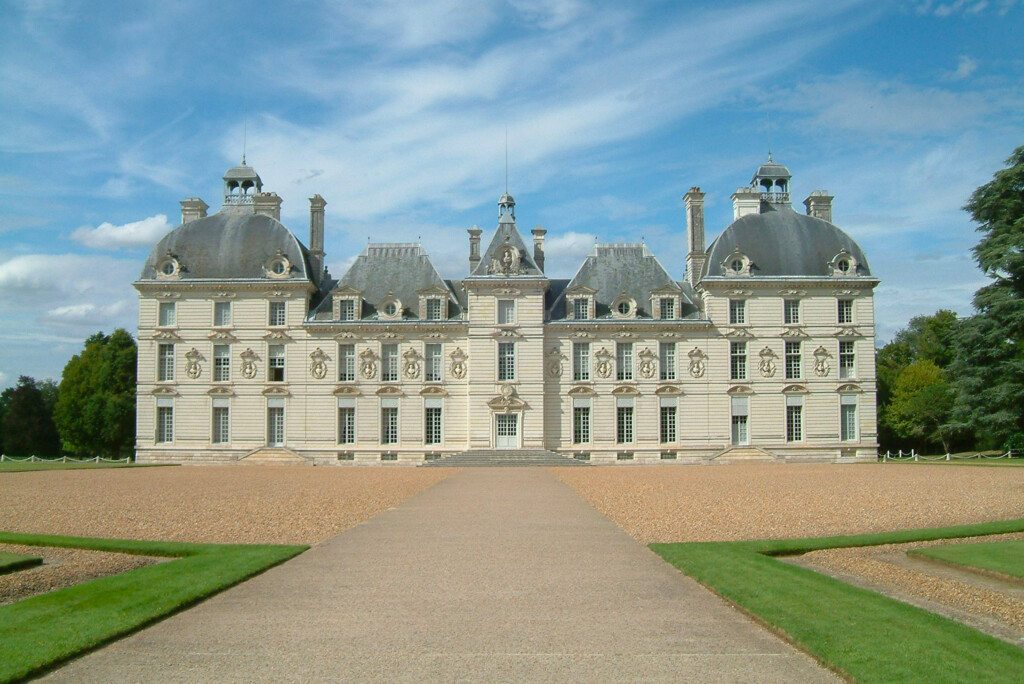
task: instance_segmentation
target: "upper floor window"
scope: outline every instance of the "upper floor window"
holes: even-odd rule
[[[839,341],[839,375],[841,379],[847,379],[856,377],[854,343],[853,341]]]
[[[784,302],[784,324],[796,324],[800,323],[800,300],[794,299],[786,299]]]
[[[515,300],[497,300],[497,321],[499,325],[515,324],[516,320],[516,304]]]
[[[430,382],[440,382],[442,379],[442,345],[439,343],[429,343],[425,345],[425,381]]]
[[[620,342],[616,344],[616,379],[620,381],[625,381],[632,380],[634,376],[633,371],[633,344],[629,342]]]
[[[176,307],[174,302],[160,302],[158,306],[159,310],[158,323],[159,326],[174,326],[176,322]]]
[[[586,381],[590,380],[590,343],[586,342],[577,342],[573,344],[573,380],[578,381]]]
[[[849,299],[839,299],[837,302],[837,322],[840,324],[853,324],[853,300]]]
[[[393,382],[398,380],[399,372],[399,364],[398,345],[393,343],[382,344],[381,351],[382,362],[381,371],[381,380],[385,382]]]
[[[675,303],[675,299],[670,297],[660,298],[659,307],[659,317],[662,319],[676,319]]]
[[[733,325],[741,325],[747,323],[746,310],[746,300],[732,299],[729,302],[729,323]]]
[[[747,361],[746,342],[731,342],[730,347],[730,378],[733,380],[747,380]]]
[[[498,344],[498,381],[508,381],[515,380],[516,376],[515,351],[515,344],[511,342],[502,342]]]
[[[801,348],[801,341],[785,341],[785,375],[786,379],[798,379],[802,377]]]
[[[659,379],[663,381],[676,380],[676,343],[672,342],[661,342],[659,345]]]
[[[230,301],[218,301],[214,303],[214,327],[221,327],[230,326],[232,323],[232,307]]]
[[[442,317],[442,300],[439,298],[428,298],[426,301],[426,320],[440,320]]]
[[[230,345],[214,345],[213,350],[214,361],[213,374],[213,382],[226,382],[230,381]]]
[[[353,321],[355,318],[355,301],[351,299],[343,299],[338,301],[339,311],[339,320],[344,321]]]
[[[283,382],[285,379],[285,349],[284,345],[270,345],[268,351],[268,380],[272,382]]]
[[[284,326],[286,323],[286,315],[285,302],[281,301],[274,301],[269,303],[269,318],[268,322],[270,326]]]
[[[174,381],[174,344],[158,344],[157,377],[157,381]]]
[[[590,304],[589,299],[583,297],[579,297],[573,300],[573,318],[579,320],[585,320],[590,318]]]
[[[338,349],[339,367],[339,381],[346,382],[353,382],[356,378],[356,356],[354,344],[340,344]]]

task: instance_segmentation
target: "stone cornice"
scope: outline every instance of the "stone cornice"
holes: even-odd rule
[[[837,288],[845,288],[852,291],[871,290],[881,282],[878,278],[872,277],[849,278],[794,276],[728,278],[719,276],[707,276],[700,281],[700,290],[715,290],[714,294],[721,297],[721,291],[739,288],[762,290],[777,290],[780,294],[793,292],[796,287],[804,290],[819,289],[833,290]]]
[[[232,292],[265,292],[269,290],[276,296],[282,296],[286,293],[303,292],[314,292],[318,288],[311,282],[302,279],[269,281],[264,279],[242,280],[224,280],[205,279],[201,280],[140,280],[132,284],[140,293],[159,296],[169,296],[163,293],[185,292],[220,298],[230,297]]]

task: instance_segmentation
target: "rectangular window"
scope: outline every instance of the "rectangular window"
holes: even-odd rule
[[[225,444],[230,443],[230,423],[229,400],[225,398],[216,398],[213,400],[212,413],[212,442],[218,444]]]
[[[800,379],[802,376],[801,341],[787,341],[785,344],[785,375],[786,379]]]
[[[157,377],[157,381],[174,381],[174,344],[158,344]]]
[[[578,381],[589,381],[591,377],[590,346],[589,342],[577,342],[573,344],[573,380]]]
[[[498,344],[498,381],[508,381],[515,380],[516,375],[515,352],[515,344],[510,342],[503,342]]]
[[[355,318],[355,301],[351,299],[343,299],[338,301],[339,307],[339,321],[353,321]]]
[[[440,298],[430,298],[426,300],[426,320],[441,320],[442,302]]]
[[[843,441],[856,441],[858,437],[857,412],[857,399],[855,395],[840,395],[840,439]]]
[[[382,405],[381,412],[381,443],[389,445],[398,443],[399,437],[398,406]]]
[[[581,320],[585,320],[590,318],[590,314],[589,299],[582,297],[573,300],[573,309],[574,319]]]
[[[634,438],[634,425],[633,421],[634,415],[634,408],[632,404],[629,405],[619,405],[616,409],[616,441],[620,444],[628,444],[633,442]]]
[[[803,397],[786,396],[786,438],[787,442],[797,442],[803,440]]]
[[[230,345],[214,345],[213,350],[213,382],[228,382],[231,378],[231,368]]]
[[[855,366],[854,341],[839,341],[839,377],[842,379],[848,379],[856,377]]]
[[[269,399],[267,409],[267,444],[270,446],[283,446],[285,441],[285,408],[283,399]]]
[[[425,428],[424,435],[424,443],[427,445],[434,445],[441,444],[443,439],[441,398],[427,398],[425,401],[425,407],[424,424]]]
[[[398,381],[399,375],[399,364],[398,345],[392,343],[381,345],[381,380],[385,382],[393,382]]]
[[[429,343],[425,345],[425,381],[430,382],[440,382],[442,379],[442,370],[443,366],[442,357],[442,345],[438,343]]]
[[[664,444],[673,443],[677,442],[677,404],[674,399],[662,398],[660,408],[660,442]]]
[[[348,396],[338,397],[338,444],[354,444],[356,441],[356,428],[355,415],[356,401],[355,397]]]
[[[176,321],[176,306],[174,302],[160,302],[158,306],[159,308],[159,326],[174,326]]]
[[[174,434],[174,419],[173,399],[157,399],[156,441],[158,443],[169,443],[173,442]]]
[[[346,382],[351,382],[356,380],[356,356],[354,344],[340,344],[338,348],[339,370],[339,381]]]
[[[618,381],[633,380],[633,343],[628,343],[620,342],[616,344],[616,377]]]
[[[499,325],[515,324],[516,320],[516,315],[515,300],[497,300],[497,321]]]
[[[675,300],[672,298],[660,298],[659,309],[659,318],[668,320],[668,319],[676,319],[675,306]]]
[[[853,324],[853,300],[849,299],[839,299],[837,302],[837,322],[840,324]]]
[[[748,426],[749,412],[748,397],[731,397],[731,441],[733,445],[745,445],[749,443]]]
[[[746,342],[731,342],[730,347],[730,378],[733,380],[747,380],[747,367]]]
[[[584,405],[574,405],[573,410],[573,444],[586,444],[591,442],[591,407],[588,402]]]
[[[659,345],[659,380],[666,381],[676,380],[677,375],[676,366],[676,343],[672,342],[661,342]]]
[[[269,302],[269,318],[268,322],[269,326],[284,326],[286,323],[286,315],[285,302]]]
[[[731,299],[729,302],[729,322],[733,325],[740,325],[746,323],[746,300],[741,300]]]
[[[784,302],[784,324],[796,324],[800,323],[800,300],[794,299],[786,299]]]
[[[218,301],[214,303],[214,327],[224,327],[232,325],[232,306],[230,301]]]
[[[285,349],[284,345],[270,345],[268,351],[268,381],[273,382],[283,382],[285,379]]]

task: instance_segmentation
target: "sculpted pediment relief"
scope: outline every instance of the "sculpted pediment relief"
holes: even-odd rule
[[[596,396],[596,392],[590,387],[586,386],[577,386],[568,391],[568,395],[573,396]]]
[[[724,333],[724,337],[735,339],[744,339],[753,338],[753,335],[747,330],[743,328],[735,328]]]
[[[799,384],[791,384],[784,387],[782,391],[785,394],[804,394],[809,392],[806,386]]]
[[[393,386],[384,386],[377,390],[376,393],[377,396],[393,397],[398,396],[403,396],[402,390],[397,387]]]
[[[281,343],[293,341],[293,338],[283,331],[271,331],[264,335],[262,339],[269,342],[281,342]]]
[[[341,396],[357,396],[361,395],[361,391],[357,387],[345,385],[336,387],[336,388],[333,392],[334,395]]]
[[[836,390],[837,393],[860,393],[864,390],[858,385],[853,383],[845,383],[838,386]]]
[[[530,407],[518,396],[515,386],[510,385],[506,385],[501,388],[501,393],[487,402],[492,411],[506,413],[522,411]]]
[[[228,386],[215,386],[208,390],[207,393],[209,396],[220,397],[226,397],[235,396],[234,391]]]
[[[238,338],[229,331],[223,330],[218,330],[210,333],[207,337],[210,340],[216,342],[237,342]]]
[[[854,326],[845,326],[838,328],[834,335],[836,337],[861,337],[862,335],[858,329]]]
[[[794,339],[795,338],[806,338],[810,336],[801,328],[797,327],[788,328],[781,333],[781,337],[786,338]]]
[[[683,390],[677,386],[671,385],[664,385],[655,390],[655,395],[660,396],[676,396],[684,394]]]
[[[175,332],[168,330],[162,330],[153,333],[151,337],[154,340],[179,342],[183,340]]]
[[[524,336],[520,333],[518,329],[511,328],[507,329],[496,330],[491,336],[494,339],[511,339],[515,340],[519,339],[523,339]]]
[[[640,392],[634,387],[630,386],[619,386],[612,390],[612,395],[617,396],[639,396]]]
[[[290,391],[285,387],[272,386],[265,388],[262,392],[263,396],[274,397],[290,397],[291,395]]]
[[[753,390],[749,386],[743,385],[735,385],[729,388],[726,393],[730,395],[749,395],[754,394]]]
[[[178,393],[175,387],[169,386],[159,386],[154,388],[151,392],[152,395],[157,396],[178,396]]]
[[[419,395],[426,397],[441,397],[448,396],[448,392],[441,387],[433,386],[428,386],[419,391]]]

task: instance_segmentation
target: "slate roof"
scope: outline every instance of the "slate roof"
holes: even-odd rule
[[[163,237],[150,252],[140,275],[141,280],[156,280],[156,265],[170,252],[181,264],[181,280],[204,279],[269,279],[263,269],[267,261],[280,250],[292,265],[292,278],[311,280],[307,249],[282,223],[267,215],[256,215],[251,206],[231,207],[226,206],[217,213],[179,226]]]
[[[420,243],[372,243],[367,246],[337,283],[338,287],[349,287],[362,292],[364,303],[362,309],[363,319],[376,318],[379,304],[391,294],[401,302],[406,318],[418,318],[423,315],[419,310],[419,292],[431,287],[441,287],[449,297],[448,315],[450,319],[461,313],[462,307],[453,295],[452,286],[440,276]],[[331,318],[330,298],[327,298],[311,318],[318,320]]]
[[[709,246],[704,276],[724,276],[722,263],[737,249],[752,261],[751,274],[755,276],[831,276],[830,262],[844,248],[858,261],[857,276],[871,276],[867,260],[859,245],[843,231],[833,224],[809,215],[799,213],[787,206],[769,205],[762,213],[746,215],[736,220]]]
[[[565,291],[580,286],[595,290],[596,318],[610,316],[612,302],[624,292],[637,302],[637,316],[643,318],[650,318],[651,292],[657,290],[671,290],[680,294],[682,302],[680,317],[684,318],[697,315],[697,309],[688,293],[670,275],[649,249],[643,243],[597,243],[574,277],[563,287],[549,310],[549,317],[554,320],[565,317]]]

